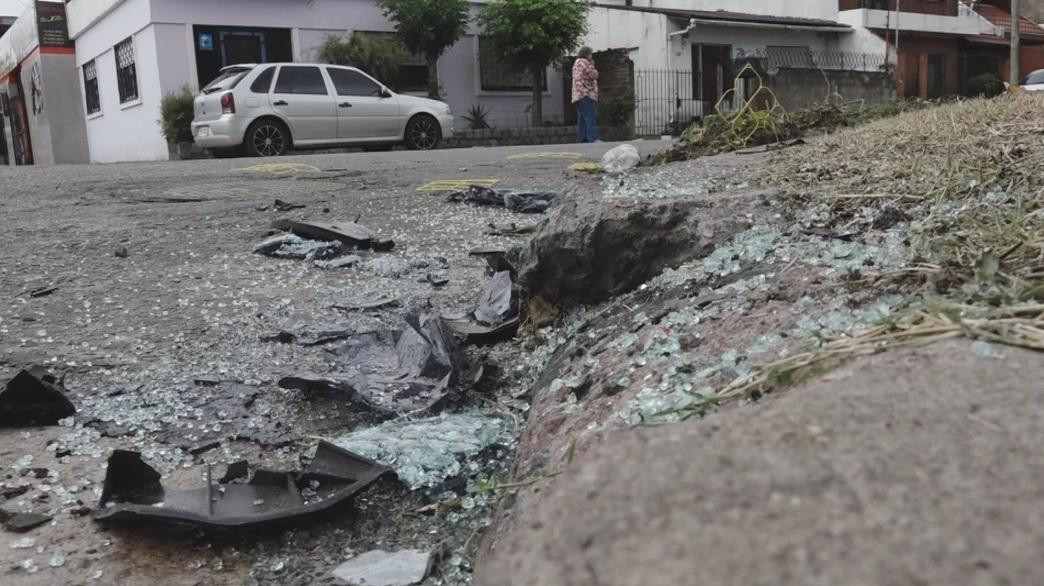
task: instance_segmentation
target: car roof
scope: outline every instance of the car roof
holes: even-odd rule
[[[334,67],[357,70],[359,69],[355,67],[328,63],[315,63],[293,62],[269,62],[267,63],[248,63],[234,64],[223,67],[219,70],[222,72],[229,70],[244,68],[255,68],[262,65],[267,66],[317,66]]]

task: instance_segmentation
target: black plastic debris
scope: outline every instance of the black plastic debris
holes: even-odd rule
[[[20,485],[18,486],[4,487],[0,486],[0,497],[6,500],[13,499],[26,493],[32,488],[28,485]]]
[[[326,375],[305,375],[284,377],[279,383],[282,388],[303,390],[333,392],[347,395],[349,399],[366,408],[387,415],[425,411],[440,402],[459,381],[460,361],[453,339],[436,315],[412,313],[405,318],[408,327],[403,330],[394,330],[371,332],[351,336],[329,350],[341,368],[337,373]]]
[[[558,197],[557,193],[545,191],[534,191],[503,189],[496,189],[474,185],[465,190],[451,193],[446,200],[453,203],[468,203],[473,205],[505,207],[509,210],[521,213],[543,213],[551,206]]]
[[[419,282],[431,284],[432,286],[437,288],[448,284],[449,280],[449,275],[447,271],[443,270],[435,270],[427,273]]]
[[[199,415],[191,418],[174,418],[160,423],[159,429],[149,433],[154,441],[181,449],[192,454],[199,454],[219,446],[223,442],[238,440],[252,442],[264,447],[281,447],[293,442],[298,436],[283,419],[265,416],[267,408],[260,389],[252,386],[216,380],[213,385],[191,387],[183,392],[179,402],[184,412]],[[83,421],[85,425],[96,430],[103,436],[116,438],[133,435],[143,430],[140,422],[133,423],[121,420],[118,412],[104,412],[93,418]]]
[[[297,204],[289,202],[279,199],[275,199],[272,208],[277,211],[281,212],[285,212],[290,211],[297,209],[302,209],[307,206],[303,204]]]
[[[221,484],[227,484],[239,480],[245,480],[249,475],[249,463],[244,460],[232,463],[228,466],[224,475],[218,482]]]
[[[371,311],[386,308],[397,307],[401,304],[398,298],[379,295],[372,298],[356,300],[351,302],[333,305],[332,308],[346,312]]]
[[[256,404],[262,393],[257,387],[232,383],[223,383],[216,386],[202,389],[199,395],[184,398],[184,407],[201,414],[200,420],[211,424],[184,427],[174,424],[165,426],[153,433],[153,439],[158,442],[177,447],[194,454],[199,454],[219,446],[221,442],[236,440],[252,442],[262,446],[281,447],[293,442],[298,436],[285,422],[277,418],[264,417],[262,409]]]
[[[2,519],[3,528],[8,531],[16,533],[24,533],[51,521],[52,517],[39,513],[31,512],[29,513],[19,513],[8,516]],[[0,515],[4,515],[1,510]]]
[[[352,324],[336,318],[330,319],[322,319],[313,314],[301,313],[294,313],[287,317],[281,325],[281,329],[275,334],[262,337],[261,341],[265,342],[294,343],[304,346],[312,346],[321,345],[349,337],[357,331]]]
[[[292,233],[302,238],[323,241],[337,241],[364,250],[387,251],[392,249],[395,245],[393,241],[378,239],[375,231],[354,221],[334,222],[298,221],[282,219],[272,222],[272,228]]]
[[[487,235],[498,236],[516,236],[529,235],[535,233],[539,224],[533,224],[522,226],[512,223],[507,226],[499,226],[492,222],[488,224]]]
[[[477,308],[468,315],[444,315],[443,320],[448,328],[456,334],[462,337],[467,344],[488,344],[512,338],[517,332],[519,324],[519,294],[510,271],[505,270],[495,274],[488,286]]]
[[[341,250],[343,245],[337,242],[322,241],[305,239],[293,234],[279,234],[268,238],[255,246],[254,251],[256,253],[279,258],[302,259],[315,258],[318,254],[325,258],[331,257]]]
[[[42,288],[35,289],[29,292],[29,296],[32,298],[39,298],[51,295],[58,290],[58,287],[44,287]]]
[[[142,461],[140,453],[118,450],[110,457],[98,510],[94,514],[95,520],[102,522],[154,521],[228,528],[244,528],[292,519],[301,520],[321,513],[350,498],[390,470],[373,461],[321,440],[311,462],[299,472],[256,470],[247,482],[236,482],[240,475],[228,482],[214,482],[209,467],[205,487],[176,491],[167,490],[161,483],[159,473]]]
[[[516,279],[517,271],[520,262],[521,250],[520,246],[509,249],[489,247],[485,248],[479,248],[469,250],[469,256],[485,259],[488,266],[488,272],[491,276],[503,271],[509,271],[512,275],[512,280]]]
[[[67,397],[65,388],[60,380],[42,367],[35,366],[21,371],[12,378],[0,394],[0,426],[57,425],[59,420],[74,415],[76,411],[75,407]]]

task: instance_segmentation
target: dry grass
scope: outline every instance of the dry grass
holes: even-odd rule
[[[726,385],[713,399],[719,404],[782,389],[825,372],[854,357],[960,337],[1044,351],[1044,96],[1023,93],[990,100],[961,101],[878,121],[814,140],[806,148],[786,150],[774,161],[770,182],[783,185],[798,207],[827,205],[834,228],[850,228],[871,218],[889,206],[912,218],[921,258],[905,268],[873,277],[909,287],[919,282],[924,288],[912,292],[909,308],[856,335],[827,340],[783,360],[756,367],[751,374]]]
[[[921,346],[953,338],[965,337],[1040,351],[1044,351],[1044,304],[1029,304],[992,309],[974,306],[943,303],[906,312],[853,336],[833,339],[816,349],[794,355],[773,363],[760,365],[748,376],[735,380],[717,393],[716,398],[720,403],[756,396],[805,381],[852,358],[900,348]]]
[[[1006,188],[1018,184],[1027,187],[1044,185],[1044,142],[1044,96],[1024,92],[988,100],[966,100],[917,111],[907,112],[817,139],[805,149],[787,153],[773,173],[773,180],[790,188],[815,195],[856,194],[881,194],[930,198],[980,194],[991,188]]]

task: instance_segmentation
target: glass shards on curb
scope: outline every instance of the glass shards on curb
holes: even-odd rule
[[[332,575],[347,584],[359,584],[369,586],[408,586],[421,583],[427,576],[431,568],[434,557],[432,552],[411,549],[392,552],[376,550],[360,554],[350,559],[333,570]]]
[[[461,361],[452,338],[443,327],[441,320],[435,315],[413,313],[404,318],[408,327],[402,331],[394,330],[356,334],[331,347],[330,351],[343,370],[335,374],[290,376],[278,381],[283,388],[311,391],[332,391],[346,393],[350,399],[367,408],[388,415],[428,410],[443,399],[462,380],[473,381],[482,375],[478,369],[470,375],[461,376]]]
[[[466,190],[452,193],[447,197],[447,201],[454,203],[464,202],[475,205],[504,207],[511,211],[522,213],[543,213],[553,204],[559,194],[553,192],[504,189],[495,189],[474,185]]]
[[[242,482],[243,465],[236,465],[238,470],[215,483],[208,467],[206,487],[180,491],[166,490],[160,481],[160,474],[142,460],[139,452],[116,450],[109,458],[105,481],[95,520],[105,522],[116,522],[148,520],[216,527],[247,527],[294,518],[303,518],[323,512],[353,496],[381,476],[389,472],[389,468],[322,440],[318,446],[313,460],[299,472],[280,472],[257,469],[249,480]]]
[[[59,420],[74,415],[77,411],[66,395],[64,386],[60,380],[42,367],[35,366],[21,371],[10,380],[0,395],[0,426],[57,425]]]
[[[327,439],[334,444],[373,459],[392,468],[400,480],[412,489],[436,486],[446,480],[460,475],[467,470],[466,461],[500,441],[509,424],[502,418],[477,411],[458,413],[443,413],[438,416],[415,420],[396,419],[368,428]]]

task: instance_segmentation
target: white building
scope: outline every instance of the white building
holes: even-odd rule
[[[594,50],[626,49],[635,65],[639,125],[666,129],[711,114],[719,97],[734,84],[733,77],[746,60],[756,60],[771,72],[783,68],[828,71],[854,98],[882,97],[879,82],[898,60],[887,31],[899,24],[902,35],[920,37],[995,34],[997,29],[957,0],[909,0],[901,3],[902,13],[895,12],[895,0],[676,0],[597,0],[591,11],[587,42]],[[797,103],[804,105],[817,95],[820,100],[836,89],[832,84],[813,83],[813,87],[789,87]],[[893,10],[860,8],[869,2]],[[790,75],[794,85],[806,80],[801,75]],[[951,90],[956,87],[956,79],[939,87]]]
[[[343,36],[352,32],[393,32],[395,27],[370,0],[69,0],[67,10],[84,92],[91,162],[167,159],[169,150],[159,130],[161,97],[186,86],[196,89],[214,77],[221,66],[241,62],[312,61],[327,36]],[[459,120],[476,103],[490,110],[490,121],[501,127],[527,125],[530,100],[528,75],[499,61],[473,28],[439,60],[440,80],[446,98]],[[549,69],[543,107],[546,121],[562,120],[566,100],[561,73]]]
[[[87,143],[73,48],[67,33],[62,1],[25,1],[17,18],[0,38],[0,164],[54,164],[87,162]]]

